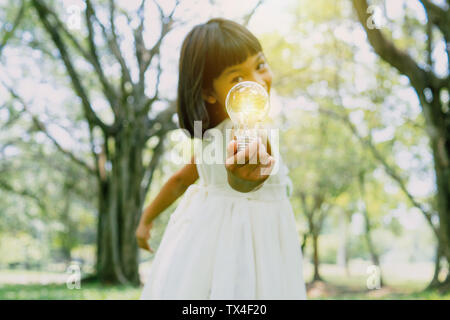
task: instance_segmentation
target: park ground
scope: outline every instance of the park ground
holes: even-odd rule
[[[308,299],[312,300],[319,299],[386,299],[390,300],[397,299],[439,299],[450,300],[450,293],[442,293],[435,290],[425,290],[432,273],[432,263],[412,263],[403,265],[389,266],[383,274],[383,285],[378,289],[367,289],[367,263],[361,262],[355,262],[350,264],[348,271],[341,267],[334,265],[322,264],[320,270],[323,281],[310,282],[312,275],[312,267],[309,263],[305,263],[304,275],[307,283]],[[111,299],[128,300],[139,299],[142,287],[102,285],[96,282],[80,283],[80,289],[69,289],[66,283],[68,274],[63,272],[45,272],[21,270],[0,270],[0,300],[12,299]],[[146,262],[141,265],[141,274],[144,282],[152,262]]]

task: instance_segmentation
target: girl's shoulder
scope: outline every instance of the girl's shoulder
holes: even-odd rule
[[[233,122],[228,118],[224,120],[216,126],[205,130],[202,141],[206,143],[211,142],[212,139],[223,138],[224,142],[225,141],[227,137],[227,133],[230,133],[233,127]]]

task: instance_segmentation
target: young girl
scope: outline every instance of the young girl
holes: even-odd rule
[[[286,191],[289,180],[286,166],[282,164],[280,157],[272,157],[269,143],[266,147],[259,141],[253,142],[243,151],[237,152],[236,141],[232,139],[224,151],[227,157],[222,164],[210,164],[197,162],[195,157],[167,181],[151,204],[144,210],[136,234],[139,246],[152,252],[148,244],[153,219],[183,194],[181,201],[171,216],[152,264],[151,269],[140,299],[306,299],[305,285],[302,274],[302,255],[293,212]],[[270,93],[272,75],[259,42],[246,28],[234,22],[223,19],[213,19],[204,24],[194,27],[184,40],[180,54],[178,96],[178,114],[181,127],[194,136],[194,121],[201,121],[204,129],[220,129],[224,135],[233,127],[225,108],[226,95],[232,86],[242,81],[253,81],[259,83]],[[277,171],[273,170],[275,161],[280,165]],[[256,155],[258,162],[250,162]],[[263,168],[268,169],[265,174],[260,173]]]

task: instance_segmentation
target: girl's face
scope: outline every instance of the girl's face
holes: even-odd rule
[[[221,74],[221,75],[213,80],[213,91],[205,91],[204,98],[208,103],[213,104],[219,103],[225,110],[225,103],[226,97],[230,89],[236,84],[243,81],[253,81],[263,86],[270,95],[270,91],[272,80],[272,73],[262,52],[260,52],[252,56],[249,56],[243,63],[226,68]]]

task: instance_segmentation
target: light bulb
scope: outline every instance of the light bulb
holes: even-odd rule
[[[267,116],[270,106],[268,92],[258,83],[250,81],[244,81],[233,86],[228,93],[225,102],[228,115],[237,128],[235,133],[237,141],[237,150],[238,152],[245,149],[249,143],[257,139],[257,130],[261,122]]]

